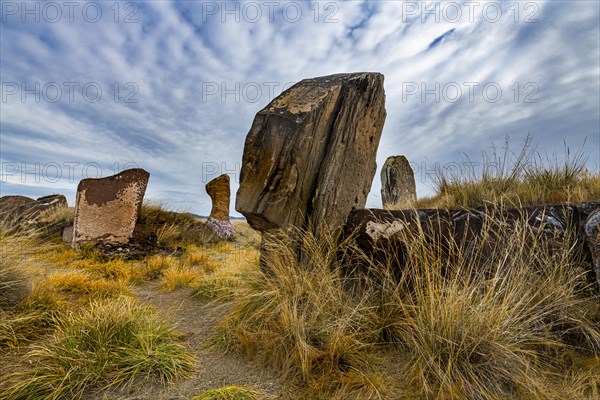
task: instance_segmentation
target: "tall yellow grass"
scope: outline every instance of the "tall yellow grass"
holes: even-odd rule
[[[368,259],[353,247],[351,238],[340,244],[334,235],[321,234],[318,238],[303,230],[266,239],[266,265],[246,280],[246,286],[236,294],[232,311],[222,322],[215,337],[215,344],[229,351],[238,351],[256,358],[302,384],[310,398],[473,399],[533,399],[596,398],[600,392],[600,379],[596,375],[600,353],[600,301],[586,279],[586,265],[578,258],[576,249],[566,244],[553,252],[546,251],[556,238],[545,239],[523,221],[509,228],[507,224],[487,224],[480,238],[465,245],[451,242],[443,245],[425,237],[422,230],[405,230],[400,240],[405,244],[408,256],[400,277],[387,266]],[[353,251],[371,271],[371,277],[362,276],[355,282],[349,276],[342,276],[344,252]]]
[[[565,145],[564,155],[560,156],[556,155],[542,155],[535,150],[532,137],[527,137],[520,150],[516,152],[511,151],[510,141],[507,137],[501,150],[493,145],[491,153],[482,152],[482,162],[473,162],[467,157],[457,164],[458,168],[438,169],[436,180],[436,192],[434,197],[419,199],[414,206],[418,208],[454,208],[475,207],[492,204],[508,204],[516,206],[524,205],[545,204],[574,203],[600,200],[600,171],[591,171],[586,168],[585,144],[574,153]],[[390,210],[405,208],[390,206]]]

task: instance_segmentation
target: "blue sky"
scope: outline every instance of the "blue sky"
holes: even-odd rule
[[[432,194],[434,165],[452,165],[466,155],[473,163],[482,163],[481,151],[510,137],[515,151],[529,134],[542,155],[563,154],[565,141],[574,151],[584,144],[588,169],[600,169],[600,1],[485,1],[461,2],[383,1],[255,1],[235,2],[213,1],[122,1],[25,2],[1,0],[0,62],[1,80],[0,127],[1,195],[20,194],[33,197],[62,192],[73,205],[76,186],[81,178],[107,176],[133,165],[151,172],[146,198],[166,203],[170,208],[208,214],[211,202],[203,186],[222,172],[232,176],[232,193],[236,192],[244,141],[255,114],[284,89],[301,79],[343,72],[374,71],[384,73],[388,115],[376,159],[380,167],[388,156],[403,154],[413,163],[419,196]],[[379,170],[366,206],[381,206]]]

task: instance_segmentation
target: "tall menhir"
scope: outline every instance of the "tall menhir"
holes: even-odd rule
[[[317,227],[324,225],[334,228],[341,227],[351,209],[364,207],[376,169],[376,154],[386,115],[385,105],[384,78],[381,73],[347,73],[302,80],[276,98],[256,115],[245,142],[239,189],[236,200],[236,210],[245,216],[252,227],[260,231],[275,229],[285,229],[292,226],[311,229],[316,232]]]

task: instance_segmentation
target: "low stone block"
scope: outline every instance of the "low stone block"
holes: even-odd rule
[[[599,288],[600,288],[600,209],[597,209],[591,213],[590,213],[586,221],[585,228],[585,232],[586,240],[590,249],[593,264],[595,273]]]
[[[127,243],[132,236],[143,200],[149,177],[149,173],[142,169],[130,169],[109,177],[96,179],[90,178],[82,180],[79,184],[77,190],[76,211],[73,232],[73,245],[76,246],[81,243],[102,241],[106,243]]]
[[[523,232],[519,226],[525,224],[526,231],[521,236],[525,246],[531,245],[535,251],[560,252],[573,245],[578,245],[584,260],[593,260],[594,267],[589,270],[590,283],[598,282],[600,290],[600,211],[596,210],[600,203],[589,203],[576,205],[550,205],[503,209],[491,207],[466,210],[447,210],[433,209],[399,210],[366,209],[354,210],[349,214],[345,228],[345,235],[356,235],[356,245],[370,258],[386,264],[391,267],[395,275],[400,275],[405,264],[408,250],[403,240],[405,232],[436,244],[449,257],[458,254],[451,249],[460,248],[463,265],[483,265],[493,254],[497,245],[501,245],[507,234]],[[469,248],[475,243],[479,244],[479,252],[471,254]]]

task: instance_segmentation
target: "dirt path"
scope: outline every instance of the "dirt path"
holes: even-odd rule
[[[143,304],[155,309],[158,315],[168,318],[182,335],[190,351],[198,358],[197,368],[191,377],[166,387],[158,385],[143,385],[146,387],[137,387],[130,391],[119,391],[100,393],[94,398],[105,400],[140,400],[145,399],[159,400],[184,399],[188,400],[204,391],[231,385],[248,386],[263,393],[270,399],[279,399],[290,398],[281,379],[273,371],[263,367],[242,356],[234,354],[226,354],[210,348],[207,341],[211,334],[211,330],[228,309],[227,304],[202,301],[191,297],[189,289],[181,289],[170,292],[160,292],[151,285],[136,287],[134,295]]]

